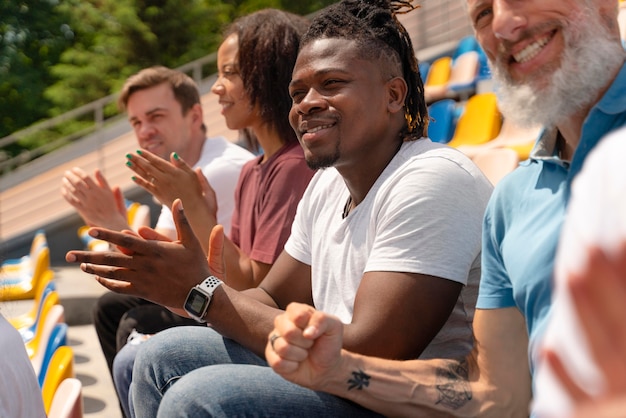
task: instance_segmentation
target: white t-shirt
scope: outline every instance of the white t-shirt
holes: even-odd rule
[[[43,402],[41,395],[41,390],[21,337],[17,330],[0,314],[0,417],[15,418],[34,418],[45,417]]]
[[[483,214],[492,189],[489,182],[469,159],[458,151],[426,139],[405,143],[373,185],[364,200],[342,220],[342,215],[349,193],[342,177],[334,168],[319,171],[312,179],[299,205],[291,235],[285,247],[286,252],[299,261],[311,265],[313,300],[316,308],[337,316],[345,323],[351,323],[355,296],[363,275],[366,271],[395,271],[426,274],[455,281],[465,285],[453,312],[442,330],[423,353],[422,358],[448,356],[447,344],[454,351],[468,352],[472,344],[471,323],[474,311],[480,274],[481,227]],[[439,346],[439,341],[448,341],[444,346]],[[458,336],[456,344],[449,343]]]
[[[215,192],[218,205],[217,220],[218,224],[223,225],[226,234],[230,234],[231,219],[234,208],[235,188],[242,168],[245,163],[254,157],[252,153],[222,137],[213,137],[205,140],[199,161],[193,167],[201,167],[204,175]],[[175,226],[170,208],[163,205],[155,228],[175,230]]]
[[[624,156],[626,152],[626,129],[621,129],[603,139],[589,155],[581,171],[572,184],[572,192],[555,262],[555,285],[550,319],[542,343],[544,348],[550,348],[558,353],[572,379],[584,390],[593,395],[602,392],[603,379],[593,360],[567,285],[567,272],[579,273],[588,261],[588,248],[598,246],[608,253],[615,250],[626,237],[626,172],[624,168]],[[547,365],[539,362],[535,378],[533,412],[540,417],[571,416],[571,400]]]

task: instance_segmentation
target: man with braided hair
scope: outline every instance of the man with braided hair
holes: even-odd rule
[[[544,127],[528,160],[498,183],[486,211],[483,231],[482,274],[473,327],[476,345],[470,356],[454,360],[446,359],[395,361],[352,353],[341,349],[342,321],[303,305],[289,305],[285,313],[277,317],[266,352],[267,360],[279,374],[294,382],[342,396],[388,416],[528,417],[533,393],[532,414],[542,418],[572,416],[572,401],[597,396],[596,400],[606,399],[619,384],[595,386],[602,380],[584,346],[564,281],[585,271],[587,243],[615,243],[606,233],[594,234],[594,226],[601,225],[619,232],[619,226],[588,209],[597,205],[598,197],[589,193],[578,197],[585,205],[573,230],[560,232],[571,194],[584,178],[576,176],[606,133],[626,124],[626,57],[619,34],[617,2],[611,0],[468,0],[468,10],[478,41],[485,50],[493,70],[502,114],[520,125],[540,124]],[[541,344],[546,344],[568,362],[557,367],[557,376],[572,372],[567,392],[549,376],[553,367],[543,360]],[[624,193],[606,182],[607,170],[587,185],[597,194]],[[354,373],[370,376],[368,386],[358,392],[347,382]],[[555,298],[551,300],[553,274],[557,279]],[[603,415],[596,410],[594,416],[623,416],[623,410],[613,415]],[[557,243],[559,252],[556,274],[554,268]]]
[[[473,344],[471,325],[480,271],[481,219],[492,189],[488,181],[464,154],[425,138],[427,116],[422,85],[411,41],[394,14],[411,7],[409,2],[345,0],[326,9],[314,19],[303,37],[289,87],[292,103],[289,119],[303,148],[308,166],[318,170],[300,201],[290,236],[283,252],[258,288],[238,292],[210,277],[195,289],[207,276],[222,274],[220,234],[212,234],[208,263],[189,227],[180,203],[174,203],[179,242],[155,242],[147,229],[140,238],[98,228],[91,234],[127,249],[123,253],[70,252],[67,258],[98,277],[98,281],[111,290],[139,295],[180,312],[188,312],[211,324],[211,328],[179,327],[156,335],[141,346],[133,370],[131,396],[136,416],[373,416],[377,414],[338,397],[292,384],[274,373],[262,356],[275,317],[291,302],[305,303],[338,316],[345,325],[343,347],[359,353],[397,359],[441,357],[454,358],[468,354]],[[356,372],[349,379],[355,391],[369,385],[369,375]],[[271,341],[279,348],[284,342],[280,337]]]

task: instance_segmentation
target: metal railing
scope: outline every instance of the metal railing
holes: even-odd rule
[[[57,127],[69,121],[87,119],[93,122],[88,127],[60,137],[32,150],[25,150],[13,157],[9,157],[0,155],[0,176],[17,167],[33,160],[38,157],[96,131],[104,127],[106,123],[119,119],[119,112],[106,118],[105,108],[115,103],[118,96],[117,92],[50,119],[36,123],[22,130],[13,133],[0,139],[0,148],[6,147],[32,135]],[[211,74],[206,75],[205,68],[214,66],[217,54],[214,52],[177,68],[177,69],[187,74],[195,80],[198,85],[203,79],[208,78]]]

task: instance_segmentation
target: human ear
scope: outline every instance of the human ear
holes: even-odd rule
[[[193,105],[193,106],[190,110],[192,113],[192,119],[194,123],[198,123],[202,124],[203,122],[203,111],[201,105],[197,103]]]
[[[408,92],[408,87],[406,82],[403,78],[398,76],[393,78],[387,82],[388,98],[388,111],[391,113],[403,112],[405,103],[406,96]]]

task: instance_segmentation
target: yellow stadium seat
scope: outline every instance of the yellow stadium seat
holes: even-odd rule
[[[47,248],[47,240],[43,230],[39,230],[35,234],[31,243],[29,254],[19,258],[5,260],[0,267],[0,279],[5,280],[19,279],[20,278],[27,275],[32,275],[39,253],[45,248]]]
[[[150,226],[150,207],[146,205],[143,205],[137,202],[134,202],[128,206],[127,211],[127,216],[129,225],[133,231],[137,231],[141,226]]]
[[[139,228],[143,226],[150,226],[150,207],[136,202],[127,201],[127,220],[129,225],[133,231],[138,231]],[[109,243],[103,240],[96,239],[88,235],[89,226],[84,225],[79,228],[77,232],[78,236],[84,244],[86,249],[90,251],[109,251]]]
[[[467,98],[474,90],[480,66],[479,55],[477,51],[468,51],[458,56],[452,63],[451,61],[447,80],[441,84],[425,87],[425,99],[428,104],[446,98],[457,98],[462,97]]]
[[[458,146],[457,148],[471,158],[481,152],[491,148],[504,147],[512,149],[517,152],[520,161],[527,160],[541,130],[540,126],[521,127],[514,124],[509,119],[504,119],[498,136],[492,140],[480,145],[466,145]]]
[[[42,290],[53,277],[53,273],[50,269],[50,260],[49,249],[47,245],[37,252],[35,260],[31,260],[32,268],[25,269],[19,276],[0,276],[0,301],[22,300],[27,299],[34,299]]]
[[[443,89],[444,89],[450,78],[450,74],[452,70],[452,57],[442,57],[435,60],[430,66],[426,80],[424,83],[424,95],[427,97],[433,95]]]
[[[39,376],[44,360],[46,348],[54,327],[59,323],[64,323],[64,309],[62,305],[58,304],[50,306],[52,302],[45,304],[42,319],[32,340],[25,343],[26,350],[29,356],[34,369],[37,376]]]
[[[47,302],[53,305],[58,303],[58,295],[55,291],[55,284],[53,281],[49,281],[46,286],[41,289],[36,296],[33,302],[31,309],[25,313],[16,317],[8,318],[11,325],[19,331],[25,343],[33,338],[40,320],[41,320],[45,304],[49,298],[55,299],[54,302]]]
[[[60,346],[55,352],[49,364],[45,379],[42,386],[42,396],[46,413],[49,412],[55,394],[64,380],[70,378],[74,378],[74,357],[73,350],[68,346]]]
[[[455,148],[464,145],[476,145],[483,144],[491,140],[497,136],[501,127],[502,119],[501,115],[497,107],[497,100],[494,93],[484,93],[475,95],[466,101],[464,110],[458,121],[452,140],[447,144]]]

